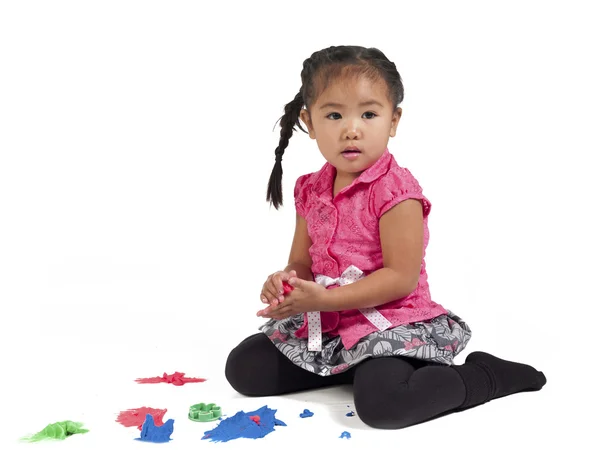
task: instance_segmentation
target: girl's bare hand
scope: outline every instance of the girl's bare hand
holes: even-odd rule
[[[282,320],[300,313],[315,311],[321,311],[323,307],[327,302],[327,289],[323,286],[315,282],[311,281],[302,280],[296,277],[290,279],[289,283],[293,289],[287,295],[284,302],[277,305],[271,305],[257,312],[257,316],[277,320]]]
[[[261,293],[261,301],[266,304],[273,305],[277,305],[282,302],[283,302],[284,298],[283,281],[289,281],[290,278],[297,277],[296,271],[294,270],[289,271],[291,272],[279,271],[269,275],[263,286]]]

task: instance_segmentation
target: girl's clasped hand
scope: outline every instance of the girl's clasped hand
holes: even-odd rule
[[[280,320],[287,318],[300,313],[323,310],[322,306],[325,301],[325,297],[327,290],[324,286],[312,281],[303,280],[298,278],[295,270],[291,270],[290,272],[280,271],[274,273],[269,276],[263,286],[261,293],[261,301],[269,306],[257,312],[257,316],[271,319]],[[293,289],[289,292],[285,293],[284,282],[288,283]]]

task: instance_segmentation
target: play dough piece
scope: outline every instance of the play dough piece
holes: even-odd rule
[[[147,413],[146,419],[142,427],[140,438],[135,439],[138,440],[159,443],[168,442],[173,431],[174,425],[174,419],[169,419],[163,426],[157,426],[154,422],[153,416]]]
[[[89,430],[82,428],[83,424],[79,422],[67,421],[62,421],[47,425],[47,426],[41,431],[31,436],[22,438],[23,441],[34,442],[50,439],[59,440],[63,440],[72,435],[77,434],[83,434],[88,432]]]
[[[207,379],[199,378],[190,378],[184,377],[185,373],[175,372],[173,374],[167,375],[165,372],[162,377],[140,378],[135,380],[137,383],[144,384],[166,383],[171,384],[178,386],[184,385],[186,383],[192,383],[203,382]]]
[[[303,413],[300,414],[300,417],[303,418],[311,417],[315,414],[314,413],[307,409],[304,409]]]
[[[284,295],[286,295],[294,290],[293,286],[291,286],[288,282],[284,281],[283,282],[283,287]]]
[[[244,411],[240,411],[233,416],[221,421],[217,427],[209,431],[207,431],[202,439],[209,439],[214,442],[225,442],[239,438],[246,438],[253,439],[262,438],[273,431],[275,426],[286,426],[285,423],[275,418],[276,410],[270,409],[266,405],[258,410],[246,413]],[[258,424],[254,419],[258,418]]]
[[[142,408],[131,409],[120,412],[116,420],[116,422],[120,423],[126,427],[136,426],[141,431],[143,423],[145,422],[146,416],[149,413],[154,419],[155,424],[159,426],[163,426],[163,418],[168,409],[157,409],[146,407],[140,407]]]

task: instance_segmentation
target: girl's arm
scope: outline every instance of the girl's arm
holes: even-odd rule
[[[423,255],[423,213],[421,201],[409,199],[396,205],[386,212],[380,219],[379,225],[384,267],[372,273],[358,281],[347,285],[327,290],[322,293],[322,306],[321,311],[336,311],[365,308],[378,306],[406,296],[413,292],[417,287]]]
[[[288,273],[292,270],[295,270],[298,278],[303,279],[309,281],[314,281],[313,273],[310,268],[303,264],[302,263],[290,262],[290,264],[283,270]]]
[[[312,242],[309,235],[306,221],[303,217],[296,213],[296,227],[288,262],[288,266],[284,269],[285,273],[295,269],[297,277],[308,281],[313,281],[314,277],[312,271],[312,259],[309,252]]]

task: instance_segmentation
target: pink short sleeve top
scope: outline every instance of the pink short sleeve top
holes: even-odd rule
[[[397,204],[407,199],[418,199],[423,205],[424,246],[419,281],[415,290],[407,296],[379,306],[377,310],[395,326],[431,319],[447,312],[443,307],[431,300],[424,258],[429,239],[428,218],[432,205],[423,194],[420,185],[407,168],[401,168],[387,148],[383,155],[348,186],[343,189],[333,199],[333,184],[336,172],[335,167],[327,162],[319,171],[298,177],[294,192],[296,212],[306,220],[312,244],[309,250],[312,260],[312,271],[315,276],[319,274],[337,279],[349,266],[354,265],[366,275],[383,267],[383,259],[379,231],[379,220],[384,213]],[[379,330],[358,311],[358,309],[335,312],[321,312],[322,331],[331,335],[339,335],[345,348],[352,348],[362,337]],[[296,332],[296,337],[308,338],[308,321],[305,314],[304,326]]]

